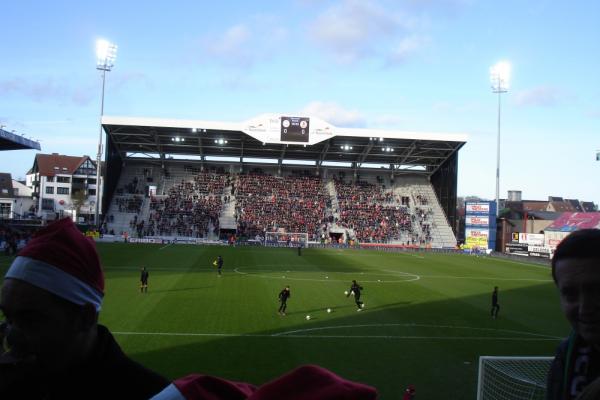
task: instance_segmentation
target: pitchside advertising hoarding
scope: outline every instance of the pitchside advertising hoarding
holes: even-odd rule
[[[505,252],[510,254],[514,254],[524,256],[551,258],[553,249],[547,246],[548,237],[547,237],[548,233],[544,234],[525,233],[513,232],[512,237],[512,241],[506,245]]]
[[[495,202],[481,201],[477,202],[466,202],[465,205],[465,248],[494,249],[496,237],[496,207]]]
[[[465,248],[472,248],[476,247],[480,249],[487,249],[489,242],[489,229],[476,229],[466,228],[465,233]]]
[[[490,215],[490,211],[492,207],[492,203],[491,205],[490,202],[467,202],[466,205],[466,215],[472,214],[477,215]]]
[[[467,215],[466,218],[465,225],[468,226],[472,226],[489,227],[490,223],[490,221],[489,216],[477,216]]]

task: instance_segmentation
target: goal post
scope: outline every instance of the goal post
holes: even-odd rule
[[[275,245],[295,247],[301,246],[306,248],[308,245],[308,233],[304,232],[265,232],[265,245]]]
[[[554,357],[510,357],[480,356],[479,361],[479,370],[477,392],[477,400],[544,400],[546,392],[546,378]]]

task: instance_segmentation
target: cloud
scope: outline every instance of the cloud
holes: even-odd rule
[[[521,91],[516,94],[516,104],[520,106],[549,107],[555,106],[564,100],[566,96],[560,89],[549,86],[539,86],[533,88]]]
[[[600,108],[594,110],[590,110],[587,114],[588,116],[592,118],[596,118],[600,119]]]
[[[58,83],[52,78],[47,78],[41,81],[34,82],[21,78],[14,78],[0,81],[0,92],[7,94],[15,94],[27,97],[37,102],[41,102],[48,99],[63,98],[67,93],[66,87]]]
[[[403,124],[407,123],[407,118],[396,114],[382,114],[375,117],[371,119],[374,127],[391,129],[398,128]]]
[[[400,34],[404,34],[415,25],[414,19],[400,12],[391,12],[381,6],[378,2],[369,0],[343,0],[342,2],[327,9],[318,16],[310,28],[310,35],[315,42],[333,55],[338,62],[345,63],[351,63],[361,59],[375,55],[381,51],[381,47],[385,47]]]
[[[252,66],[260,60],[271,58],[274,49],[284,42],[288,35],[287,30],[278,24],[276,19],[268,15],[256,15],[249,18],[248,22],[231,26],[221,33],[206,36],[202,38],[201,50],[203,62],[214,62],[229,67],[247,68]]]
[[[322,119],[327,122],[339,127],[353,127],[357,128],[366,126],[366,121],[364,116],[358,111],[345,109],[336,103],[332,102],[326,102],[314,101],[305,106],[303,110],[299,113],[306,115],[313,115]]]
[[[388,64],[400,64],[405,62],[409,59],[421,49],[429,40],[425,38],[417,36],[409,36],[400,40],[400,41],[390,52],[388,56]]]

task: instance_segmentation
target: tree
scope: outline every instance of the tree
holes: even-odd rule
[[[85,195],[85,190],[81,189],[79,190],[73,190],[72,193],[72,197],[71,195],[73,209],[76,211],[76,216],[79,216],[81,208],[85,205],[87,198],[86,193]]]

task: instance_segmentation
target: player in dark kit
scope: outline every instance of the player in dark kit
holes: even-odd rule
[[[498,303],[498,288],[496,285],[492,294],[492,302],[491,315],[493,319],[497,318],[500,307]]]
[[[148,287],[148,283],[149,273],[144,266],[141,270],[140,281],[140,291],[141,293],[146,292],[147,294]]]
[[[361,294],[361,290],[363,290],[363,287],[359,285],[356,281],[357,280],[352,280],[352,285],[349,292],[348,291],[347,297],[349,297],[354,292],[354,296],[355,302],[357,306],[357,311],[361,311],[364,307],[364,305],[362,301],[360,301]]]
[[[223,259],[221,255],[220,254],[217,258],[216,263],[217,264],[218,276],[221,276],[222,272],[223,263]]]
[[[286,315],[285,310],[286,312],[287,305],[287,301],[291,296],[291,294],[289,286],[287,286],[279,293],[278,297],[280,302],[281,303],[278,311],[280,315]]]

